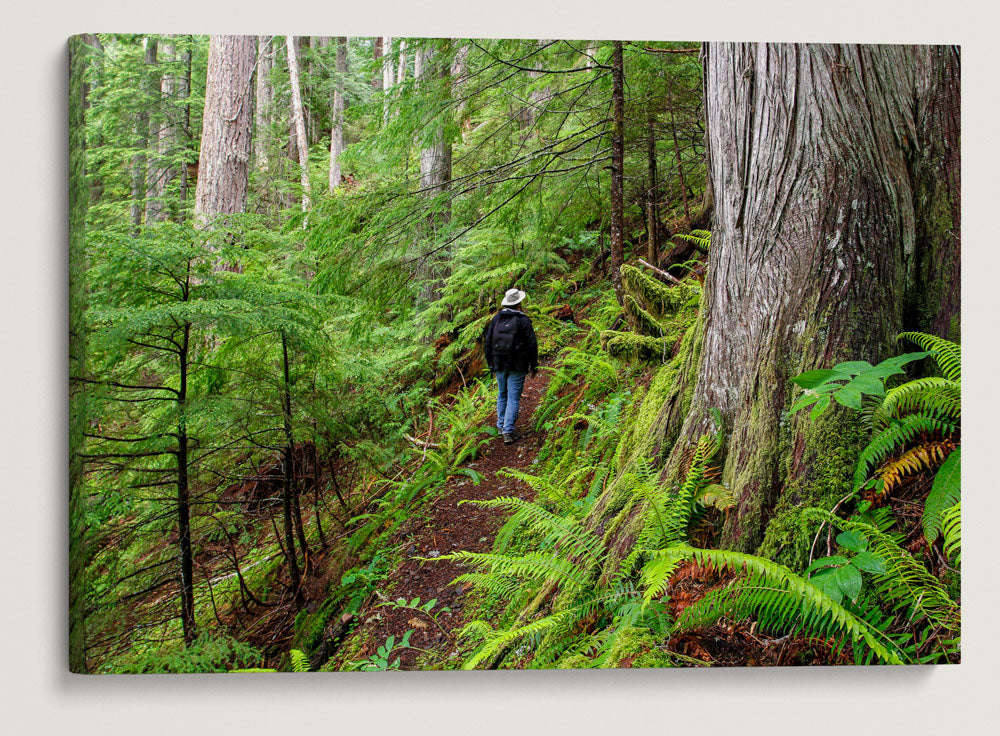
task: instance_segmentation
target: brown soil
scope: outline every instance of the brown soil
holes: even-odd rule
[[[477,486],[464,474],[449,479],[446,491],[431,504],[427,514],[410,521],[402,530],[399,545],[404,555],[404,562],[389,575],[385,582],[359,614],[361,621],[359,634],[365,635],[364,647],[351,658],[365,659],[392,634],[399,641],[406,631],[413,630],[409,642],[414,649],[397,650],[391,658],[400,658],[399,669],[414,669],[421,650],[434,650],[444,657],[459,657],[452,632],[461,627],[468,618],[463,611],[467,589],[449,583],[469,569],[452,561],[430,562],[415,558],[431,558],[462,550],[484,552],[492,548],[494,537],[506,517],[494,510],[458,502],[510,496],[532,501],[535,492],[525,483],[496,474],[503,468],[525,469],[530,467],[545,439],[544,432],[532,431],[533,417],[548,384],[549,373],[542,371],[525,381],[517,426],[524,435],[511,445],[505,445],[500,437],[491,440],[476,459],[465,464],[484,476]],[[380,604],[402,598],[408,602],[416,597],[423,603],[436,598],[433,614],[445,607],[452,609],[438,616],[440,629],[429,616],[409,609],[398,609]],[[495,427],[495,410],[487,421]]]

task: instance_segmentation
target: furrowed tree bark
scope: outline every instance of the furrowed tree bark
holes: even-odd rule
[[[333,192],[340,184],[342,179],[340,160],[344,148],[343,137],[343,117],[345,104],[344,93],[348,70],[347,61],[348,37],[337,37],[336,63],[337,81],[333,99],[329,178],[329,191]]]
[[[292,112],[300,171],[300,179],[302,190],[302,199],[301,204],[303,212],[309,211],[311,203],[310,199],[311,191],[309,175],[308,146],[300,87],[300,79],[296,37],[288,35],[286,42],[290,80],[292,104]]]
[[[804,412],[787,416],[796,391],[788,379],[804,371],[858,358],[874,363],[905,350],[894,338],[903,329],[945,332],[958,315],[957,296],[930,305],[913,297],[930,291],[950,295],[959,262],[958,179],[958,51],[945,47],[760,44],[710,44],[706,68],[711,182],[715,199],[713,239],[696,343],[697,376],[688,413],[669,461],[678,477],[683,454],[711,424],[709,409],[721,411],[726,436],[722,481],[739,499],[724,530],[724,543],[738,550],[760,550],[797,564],[803,562],[802,550],[794,548],[802,506],[831,504],[850,490],[854,464],[864,438],[860,414],[836,405],[814,422]]]
[[[611,201],[610,245],[611,251],[611,278],[617,300],[621,304],[623,300],[621,269],[623,262],[623,217],[624,213],[623,198],[624,138],[624,78],[622,41],[613,41],[612,87],[612,97],[613,109],[611,146],[612,150],[610,195]]]
[[[215,35],[210,40],[203,124],[194,214],[200,223],[210,226],[217,216],[244,212],[246,208],[251,144],[253,101],[252,75],[257,37],[241,35]]]

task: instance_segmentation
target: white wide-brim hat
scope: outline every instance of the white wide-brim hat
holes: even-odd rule
[[[526,292],[513,288],[506,291],[505,295],[502,302],[502,306],[513,306],[518,304],[526,297]]]

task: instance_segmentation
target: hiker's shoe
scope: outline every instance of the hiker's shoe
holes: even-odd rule
[[[509,433],[504,433],[503,438],[504,444],[511,444],[515,442],[516,438],[515,434],[513,432]]]

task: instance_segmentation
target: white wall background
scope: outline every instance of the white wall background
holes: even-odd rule
[[[4,10],[2,144],[0,262],[3,266],[1,337],[2,355],[0,466],[0,602],[1,727],[5,733],[141,734],[264,733],[619,733],[625,731],[763,734],[798,733],[986,733],[996,728],[1000,655],[993,620],[1000,612],[997,588],[998,482],[988,467],[996,456],[997,389],[989,389],[1000,361],[996,340],[998,277],[997,197],[998,149],[997,13],[985,2],[826,0],[822,3],[758,0],[739,4],[629,0],[508,0],[481,7],[470,0],[384,0],[342,6],[329,0],[245,2],[173,0],[141,7],[135,2],[34,0]],[[66,38],[73,33],[113,31],[175,33],[289,33],[324,35],[458,36],[963,43],[963,202],[964,340],[966,385],[964,663],[958,667],[681,671],[332,674],[319,676],[75,677],[66,673],[66,491],[65,487],[67,278],[66,129]]]

